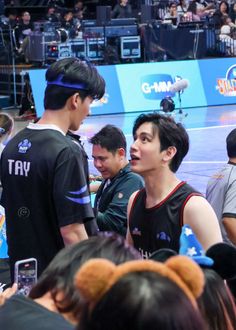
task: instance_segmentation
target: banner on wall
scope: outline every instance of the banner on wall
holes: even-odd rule
[[[204,90],[206,97],[208,105],[235,104],[236,102],[236,62],[235,58],[223,58],[225,59],[205,60],[199,61],[199,67],[200,73],[202,78]]]
[[[127,112],[138,112],[159,110],[161,100],[167,96],[171,96],[175,102],[177,108],[179,107],[179,103],[178,93],[174,93],[170,91],[170,86],[180,79],[188,79],[189,85],[181,94],[182,108],[201,107],[226,104],[234,104],[236,100],[236,66],[234,58],[222,59],[200,60],[149,63],[127,64],[121,65],[99,66],[97,68],[106,81],[106,91],[103,98],[93,103],[91,107],[92,115],[107,114]],[[44,90],[46,86],[45,77],[45,70],[30,70],[30,76],[31,84],[36,107],[37,115],[41,117],[43,110],[43,104]],[[38,81],[42,82],[39,87]]]

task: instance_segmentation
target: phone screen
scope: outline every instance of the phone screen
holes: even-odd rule
[[[18,285],[18,294],[26,295],[26,297],[29,293],[33,285],[36,283],[37,279],[37,260],[33,258],[32,258],[24,260],[18,261],[15,263],[15,281]]]

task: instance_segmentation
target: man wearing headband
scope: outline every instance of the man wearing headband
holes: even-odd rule
[[[33,257],[37,259],[39,275],[46,267],[58,251],[65,246],[82,240],[88,237],[84,224],[93,219],[93,211],[91,206],[88,185],[88,165],[81,150],[73,140],[66,136],[68,130],[78,130],[83,120],[89,113],[90,105],[94,99],[100,99],[105,91],[105,82],[92,65],[74,58],[66,58],[53,63],[46,73],[47,86],[45,92],[44,101],[45,111],[37,124],[30,123],[27,127],[16,135],[8,144],[3,153],[1,161],[1,176],[3,188],[3,193],[1,202],[6,211],[7,233],[12,281],[14,272],[14,263],[18,260]]]

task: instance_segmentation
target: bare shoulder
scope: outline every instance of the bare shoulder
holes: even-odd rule
[[[200,210],[204,209],[208,209],[212,211],[213,211],[212,207],[211,206],[204,196],[202,196],[196,195],[191,197],[186,204],[185,209],[191,211]]]
[[[198,239],[201,243],[205,249],[214,244],[222,241],[222,237],[221,235],[219,223],[215,213],[211,206],[206,199],[202,196],[192,196],[188,201],[185,206],[183,216],[183,224],[189,224],[192,228]]]

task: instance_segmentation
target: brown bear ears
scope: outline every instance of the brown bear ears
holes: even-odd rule
[[[168,278],[179,286],[189,298],[194,305],[196,305],[195,299],[201,295],[204,285],[204,275],[200,267],[193,261],[189,258],[184,256],[173,256],[164,263],[157,262],[150,260],[136,260],[127,262],[117,266],[110,261],[103,259],[92,259],[88,261],[80,268],[75,277],[75,285],[79,290],[84,299],[88,302],[93,304],[100,300],[106,291],[122,277],[127,274],[135,272],[150,271]]]

